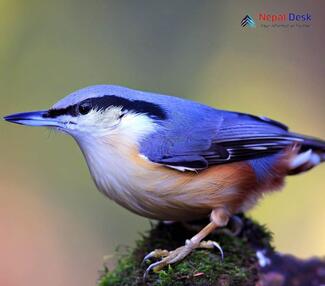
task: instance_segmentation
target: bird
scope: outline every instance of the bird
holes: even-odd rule
[[[166,266],[180,261],[197,248],[218,249],[223,257],[222,247],[215,241],[203,240],[212,232],[219,228],[226,226],[230,218],[237,213],[245,212],[252,208],[265,194],[283,187],[286,176],[299,174],[309,170],[325,161],[325,141],[312,137],[291,132],[286,125],[266,117],[218,109],[190,100],[172,96],[141,91],[115,85],[94,85],[75,91],[57,102],[51,108],[44,110],[11,114],[3,118],[9,122],[30,126],[43,126],[71,135],[80,147],[97,188],[110,199],[134,213],[150,219],[186,222],[209,217],[209,223],[181,246],[172,251],[157,249],[146,255],[145,259],[156,258],[156,262],[150,264],[145,273],[161,270]]]

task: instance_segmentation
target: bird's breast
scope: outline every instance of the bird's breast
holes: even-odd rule
[[[169,220],[192,220],[209,214],[212,209],[220,206],[232,208],[239,209],[245,200],[254,201],[256,192],[251,192],[256,186],[256,177],[248,163],[242,162],[213,166],[200,172],[182,172],[151,162],[139,154],[135,145],[129,144],[118,144],[114,146],[103,145],[94,147],[89,144],[85,146],[81,146],[93,178],[99,190],[122,206],[140,215],[151,218]]]

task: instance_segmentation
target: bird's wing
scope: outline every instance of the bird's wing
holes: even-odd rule
[[[179,127],[170,128],[166,127],[144,139],[141,143],[140,152],[153,162],[158,163],[181,170],[193,170],[204,169],[211,165],[220,164],[253,159],[275,154],[282,150],[294,142],[300,140],[290,135],[286,126],[278,122],[267,118],[232,112],[223,112],[221,116],[219,111],[217,121],[203,119],[193,122],[187,126],[183,124]]]

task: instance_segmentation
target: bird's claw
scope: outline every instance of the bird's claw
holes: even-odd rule
[[[231,227],[228,233],[229,235],[234,236],[234,237],[239,235],[241,232],[243,228],[244,224],[242,220],[239,216],[232,216],[228,225],[230,224]]]
[[[198,247],[199,248],[208,249],[212,249],[214,248],[219,250],[221,257],[222,262],[224,259],[224,253],[222,248],[219,243],[218,243],[215,241],[208,240],[210,241],[204,241],[200,242],[200,243]]]
[[[153,258],[157,258],[155,259],[165,257],[169,255],[169,251],[167,250],[159,249],[155,249],[157,250],[152,251],[144,257],[142,263],[141,262],[142,266],[147,260]]]
[[[155,266],[156,267],[160,266],[158,265],[161,264],[161,261],[156,261],[158,262],[155,262],[149,265],[144,273],[143,278],[144,281],[146,281],[151,270],[155,271],[159,271],[160,269],[159,270],[155,270]],[[164,267],[163,265],[162,269]]]
[[[145,282],[151,270],[158,272],[166,266],[180,261],[186,257],[193,250],[197,248],[209,249],[213,249],[215,248],[219,250],[221,255],[221,260],[225,259],[223,251],[221,247],[217,242],[213,241],[202,241],[198,244],[194,244],[191,240],[187,240],[185,245],[178,248],[172,251],[163,250],[159,249],[153,251],[144,257],[143,264],[147,260],[151,258],[162,258],[162,259],[149,265],[145,272],[143,278]]]

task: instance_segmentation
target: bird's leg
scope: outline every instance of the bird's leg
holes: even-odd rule
[[[226,228],[223,228],[219,231],[233,237],[238,236],[241,232],[243,228],[244,224],[242,220],[239,216],[235,215],[234,215],[230,217],[230,218]],[[181,222],[184,227],[185,228],[190,231],[195,232],[199,232],[202,227],[207,222],[204,223],[200,221],[201,222],[196,223],[196,221],[194,222]],[[219,229],[215,230],[218,231],[218,230]]]
[[[223,259],[223,253],[222,249],[218,243],[213,241],[203,241],[203,239],[217,228],[220,227],[225,226],[228,222],[230,215],[224,208],[215,208],[211,213],[211,222],[207,225],[198,233],[190,239],[185,241],[185,245],[178,248],[172,251],[163,250],[159,249],[153,251],[144,257],[144,261],[150,258],[161,258],[161,260],[151,264],[146,270],[144,274],[144,278],[145,280],[148,274],[151,270],[156,272],[162,269],[166,266],[180,261],[186,257],[193,250],[197,248],[209,248],[207,249],[217,248],[220,252]]]

